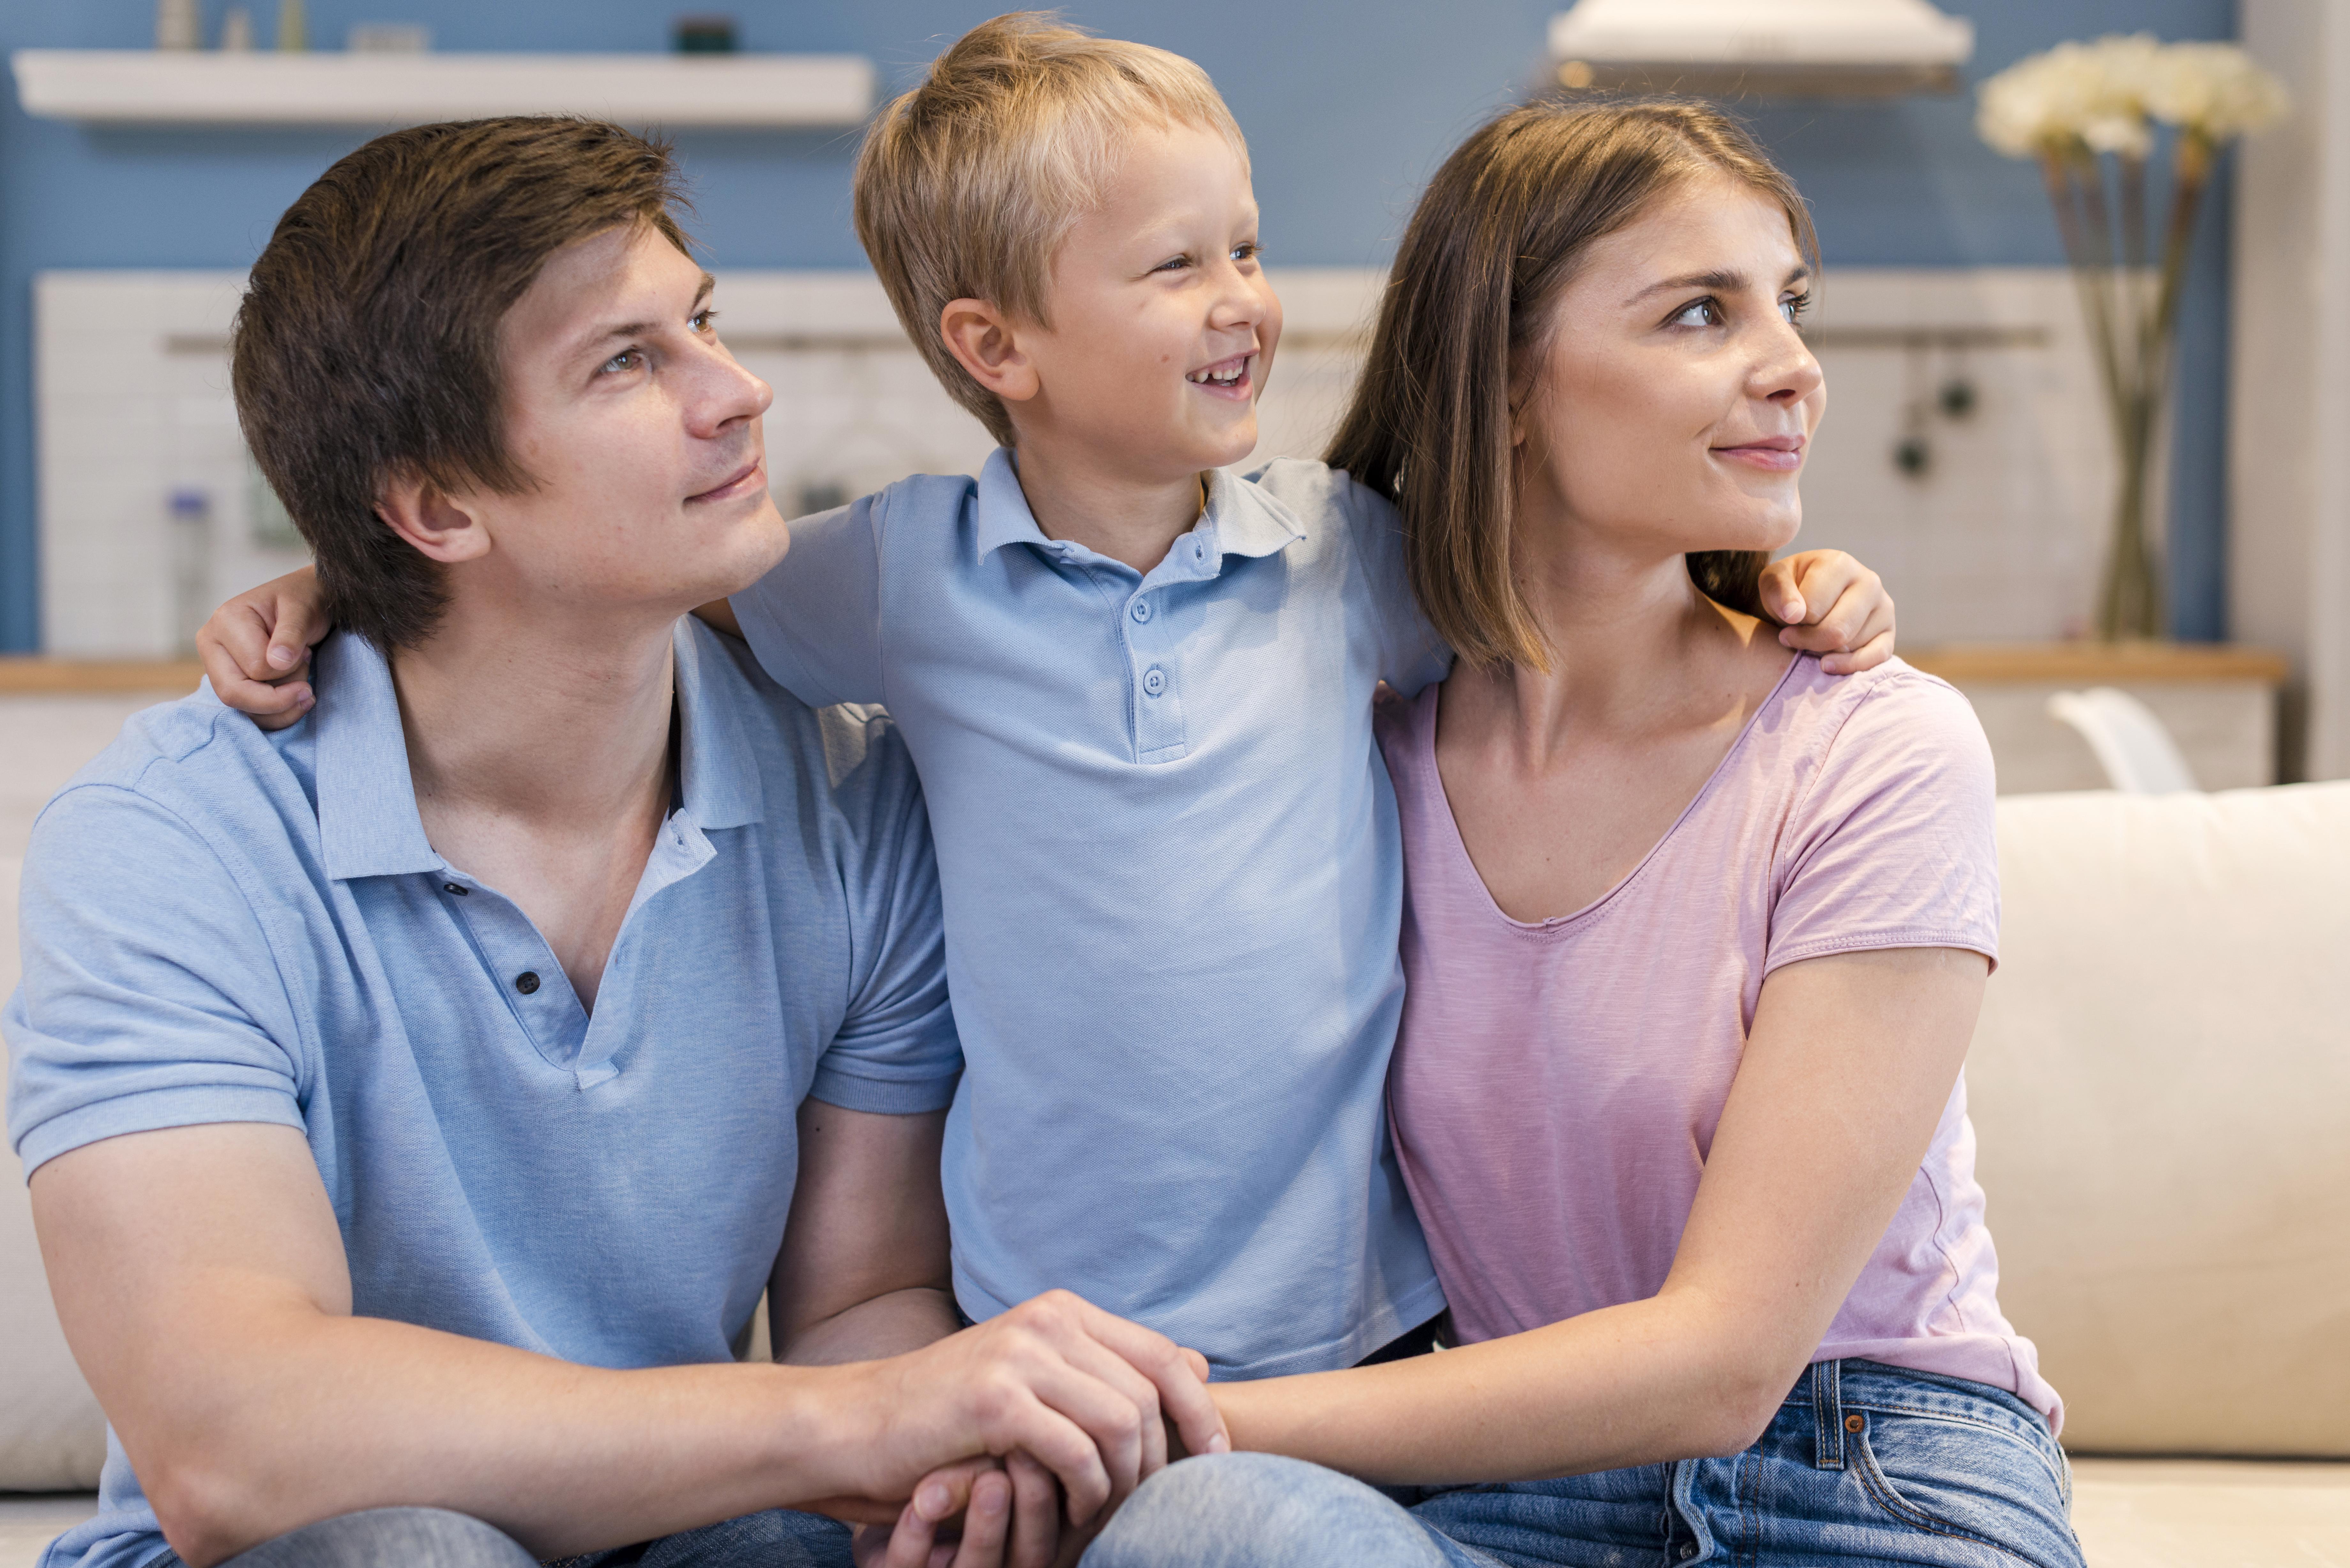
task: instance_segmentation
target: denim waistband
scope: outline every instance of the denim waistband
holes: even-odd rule
[[[2013,1393],[1992,1385],[1856,1358],[1814,1362],[1801,1376],[1783,1403],[1783,1409],[1808,1408],[1814,1422],[1814,1465],[1824,1469],[1844,1469],[1847,1434],[1856,1429],[1863,1411],[1931,1417],[1984,1427],[2052,1453],[2060,1452],[2044,1417]]]

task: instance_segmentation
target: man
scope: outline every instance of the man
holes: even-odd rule
[[[733,643],[680,616],[757,579],[789,542],[767,493],[758,421],[771,397],[719,344],[703,275],[670,215],[675,177],[662,151],[607,124],[515,119],[399,131],[342,160],[289,209],[255,267],[235,335],[234,381],[249,444],[309,540],[340,631],[317,652],[318,718],[270,736],[202,693],[143,715],[44,813],[24,871],[25,981],[4,1020],[16,1061],[8,1108],[61,1318],[114,1428],[99,1518],[51,1546],[46,1568],[375,1563],[510,1564],[645,1544],[614,1562],[845,1561],[847,1532],[798,1508],[891,1519],[925,1472],[976,1453],[1033,1455],[1021,1507],[1061,1483],[1076,1522],[1165,1460],[1161,1405],[1195,1450],[1222,1443],[1194,1357],[1064,1294],[955,1334],[936,1156],[959,1059],[944,992],[935,876],[913,771],[883,717],[796,704]],[[780,1366],[732,1361],[770,1287]]]

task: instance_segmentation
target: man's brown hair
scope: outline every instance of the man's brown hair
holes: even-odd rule
[[[683,199],[668,148],[610,123],[573,118],[518,117],[416,127],[381,136],[338,161],[287,209],[255,266],[233,330],[232,382],[244,440],[314,554],[321,590],[333,620],[385,649],[415,644],[432,630],[446,603],[441,569],[395,534],[375,511],[384,483],[403,477],[445,490],[480,487],[512,494],[532,484],[505,443],[500,320],[563,245],[614,227],[642,223],[687,249],[672,211]]]
[[[1665,99],[1594,104],[1534,103],[1507,111],[1480,129],[1443,163],[1423,195],[1400,245],[1357,389],[1326,460],[1396,502],[1405,524],[1409,576],[1422,611],[1460,657],[1474,664],[1510,662],[1545,670],[1548,648],[1513,574],[1514,466],[1511,433],[1517,387],[1513,366],[1532,364],[1551,321],[1552,306],[1592,243],[1636,220],[1659,196],[1709,172],[1725,174],[1774,200],[1785,210],[1797,247],[1812,261],[1817,247],[1809,213],[1792,182],[1736,121],[1699,102]],[[1768,558],[1764,552],[1692,552],[1687,565],[1697,587],[1724,606],[1762,616],[1758,578]]]
[[[904,328],[945,389],[1004,445],[1014,434],[1003,402],[972,378],[941,341],[941,314],[955,298],[981,298],[1017,317],[1048,327],[1047,296],[1053,255],[1075,222],[1101,201],[1131,130],[1184,124],[1222,135],[1247,167],[1246,143],[1206,73],[1192,61],[1152,47],[1095,36],[1042,12],[1008,13],[973,27],[939,56],[920,85],[884,107],[863,145],[853,179],[856,230]]]

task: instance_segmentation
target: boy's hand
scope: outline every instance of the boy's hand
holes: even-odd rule
[[[1059,1491],[1051,1473],[1024,1452],[1015,1451],[1003,1461],[975,1459],[926,1476],[893,1525],[862,1527],[854,1537],[853,1552],[858,1568],[1054,1568],[1074,1561],[1097,1531],[1072,1532],[1063,1528]]]
[[[330,630],[312,569],[307,566],[227,600],[197,632],[196,645],[215,694],[225,705],[247,713],[265,730],[278,730],[299,721],[315,704],[316,697],[308,680],[309,649]]]
[[[1191,1451],[1226,1451],[1230,1438],[1206,1385],[1206,1362],[1155,1332],[1105,1312],[1066,1291],[1056,1290],[916,1351],[856,1369],[868,1386],[855,1402],[876,1420],[869,1480],[858,1490],[868,1498],[910,1498],[920,1481],[955,1460],[1024,1451],[1055,1477],[1066,1499],[1066,1521],[1077,1528],[1103,1516],[1168,1460],[1168,1423]]]
[[[1761,576],[1762,604],[1783,624],[1778,639],[1783,647],[1821,655],[1821,669],[1831,674],[1852,674],[1880,665],[1893,655],[1895,638],[1895,604],[1877,574],[1843,551],[1823,550],[1801,553],[1769,564]]]

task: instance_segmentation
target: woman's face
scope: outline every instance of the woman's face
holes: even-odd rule
[[[1595,545],[1604,538],[1641,555],[1720,549],[1773,550],[1790,542],[1801,524],[1798,477],[1826,402],[1822,371],[1794,327],[1807,300],[1811,278],[1783,209],[1773,199],[1725,175],[1708,175],[1663,196],[1633,223],[1595,243],[1553,306],[1546,330],[1518,370],[1523,389],[1515,426],[1521,508],[1529,520],[1560,518]]]

